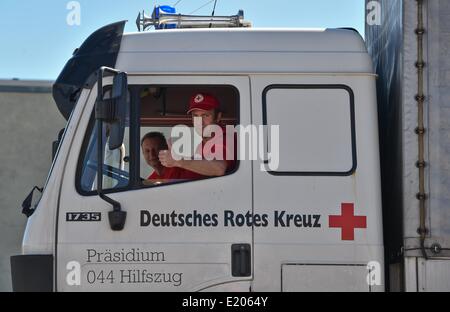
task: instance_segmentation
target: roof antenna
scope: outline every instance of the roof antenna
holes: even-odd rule
[[[217,5],[217,0],[215,0],[213,9],[212,14],[213,17],[215,13],[216,3]],[[213,27],[212,26],[212,23],[210,23],[209,28]]]

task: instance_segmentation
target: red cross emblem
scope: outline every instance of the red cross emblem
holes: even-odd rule
[[[201,94],[197,94],[195,98],[194,97],[194,102],[197,103],[199,103],[203,101],[204,99],[203,95]]]
[[[354,216],[354,203],[341,203],[341,215],[329,215],[329,228],[341,228],[341,240],[354,240],[354,228],[367,228],[366,216]]]

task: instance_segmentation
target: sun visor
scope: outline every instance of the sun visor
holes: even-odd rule
[[[67,63],[55,82],[53,86],[53,97],[59,110],[67,121],[71,113],[79,96],[80,92],[90,76],[98,70],[101,66],[105,66],[114,68],[120,48],[121,41],[126,21],[121,21],[103,27],[91,34],[84,42],[81,47],[75,50],[72,57]]]

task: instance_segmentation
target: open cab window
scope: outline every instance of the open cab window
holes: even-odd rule
[[[238,164],[236,154],[237,144],[235,135],[227,144],[225,129],[227,125],[236,126],[239,122],[239,91],[232,85],[130,85],[124,141],[120,148],[113,150],[108,149],[108,127],[104,124],[103,131],[104,158],[103,169],[103,189],[107,192],[113,192],[152,186],[190,181],[231,174],[237,169]],[[208,147],[211,151],[211,144],[206,144],[202,137],[203,128],[195,130],[193,120],[193,113],[188,114],[191,99],[198,95],[212,96],[220,104],[214,112],[213,124],[219,126],[222,131],[223,138],[218,145],[214,143],[218,150],[224,149],[223,158],[207,158],[213,161],[226,161],[226,170],[221,174],[208,175],[203,171],[197,172],[195,167],[191,170],[179,167],[166,167],[160,162],[159,152],[174,147],[178,147],[176,155],[190,161],[205,160],[205,152]],[[97,178],[97,123],[93,117],[86,134],[78,164],[77,188],[80,193],[86,195],[96,194]],[[220,138],[213,132],[212,137]],[[130,178],[134,173],[137,178]]]
[[[238,109],[239,95],[237,89],[231,86],[173,86],[154,85],[152,86],[144,86],[140,91],[140,122],[141,150],[140,173],[143,185],[148,186],[204,179],[215,176],[214,174],[209,175],[205,172],[197,171],[195,165],[191,167],[166,167],[160,156],[165,150],[170,151],[172,156],[182,158],[188,161],[204,160],[207,153],[207,136],[203,130],[202,126],[194,128],[194,114],[199,117],[198,121],[205,126],[205,116],[208,112],[212,114],[209,119],[211,124],[219,126],[222,132],[222,140],[213,149],[223,149],[232,154],[232,160],[228,159],[224,153],[222,158],[212,158],[212,161],[223,160],[226,164],[225,174],[231,174],[237,167],[236,158],[234,153],[236,143],[233,137],[231,144],[226,142],[226,125],[238,125]],[[202,107],[202,102],[208,104],[209,98],[218,100],[219,107],[205,111],[199,108],[196,113],[190,111],[192,103],[198,104],[200,108],[211,108],[207,106]],[[213,133],[211,137],[218,138],[220,134]]]

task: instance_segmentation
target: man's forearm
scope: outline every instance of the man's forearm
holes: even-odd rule
[[[225,174],[227,165],[226,161],[220,160],[183,160],[185,159],[177,161],[178,167],[191,171],[195,172],[202,175],[209,176],[222,176]]]

